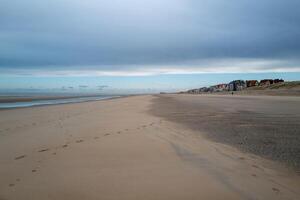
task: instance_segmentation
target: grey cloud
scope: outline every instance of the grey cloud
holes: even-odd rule
[[[295,68],[299,67],[300,43],[300,11],[300,0],[263,0],[259,1],[241,0],[155,0],[148,1],[128,0],[97,1],[93,0],[82,1],[76,0],[51,0],[43,1],[31,0],[25,1],[5,0],[0,3],[0,69],[12,69],[77,70],[133,70],[140,67],[144,68],[157,66],[176,66],[182,68],[188,64],[192,66],[205,67],[205,62],[214,63],[227,59],[251,59],[280,60]]]

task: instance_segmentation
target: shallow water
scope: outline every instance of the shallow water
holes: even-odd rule
[[[0,109],[11,108],[31,107],[33,106],[52,105],[62,104],[73,103],[85,102],[90,101],[94,101],[108,99],[120,97],[121,96],[95,96],[93,97],[75,97],[63,99],[59,99],[43,100],[35,100],[23,102],[14,102],[4,103],[0,103]]]

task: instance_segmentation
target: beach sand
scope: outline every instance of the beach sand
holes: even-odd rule
[[[289,167],[293,168],[300,172],[300,97],[286,96],[264,96],[216,95],[165,95],[153,100],[155,106],[151,109],[154,114],[174,122],[183,124],[199,133],[203,133],[206,137],[215,141],[232,145],[243,151],[252,153],[285,163]]]
[[[145,95],[100,101],[71,104],[4,110],[0,110],[0,200],[32,200],[61,199],[65,200],[102,199],[156,199],[296,199],[300,198],[300,175],[288,169],[281,163],[266,159],[254,154],[243,152],[231,145],[207,139],[205,129],[200,130],[178,120],[174,120],[167,116],[166,110],[158,111],[164,98],[160,96]],[[168,115],[175,116],[176,111]]]

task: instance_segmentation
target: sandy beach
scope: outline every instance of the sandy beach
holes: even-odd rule
[[[254,97],[231,97],[227,96],[209,97],[186,95],[144,95],[100,101],[4,110],[0,110],[0,200],[72,200],[153,199],[238,199],[300,199],[300,177],[294,168],[298,166],[299,152],[297,146],[299,139],[299,97],[268,97],[264,96]],[[250,145],[254,137],[251,132],[262,134],[266,132],[270,148],[279,151],[276,147],[280,146],[285,156],[281,159],[275,159],[272,153],[258,150],[262,144]],[[249,139],[241,144],[233,133],[246,135]],[[285,141],[277,144],[271,134],[276,135],[275,139]],[[294,156],[296,165],[289,163]],[[240,122],[235,122],[240,116]],[[266,119],[265,123],[259,120]]]

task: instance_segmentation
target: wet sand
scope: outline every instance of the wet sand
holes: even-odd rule
[[[125,98],[72,104],[5,110],[0,110],[0,200],[7,200],[21,199],[25,200],[58,199],[70,200],[97,199],[156,199],[294,199],[299,199],[300,177],[280,164],[249,153],[244,153],[229,145],[214,142],[205,138],[199,131],[177,122],[153,114],[153,109],[160,105],[158,101],[165,101],[155,96],[136,96]],[[166,113],[162,109],[161,114]]]
[[[0,103],[7,103],[24,102],[28,102],[40,100],[51,100],[68,99],[78,98],[91,97],[101,97],[104,95],[97,95],[93,94],[95,95],[42,95],[38,95],[20,96],[0,96]]]

